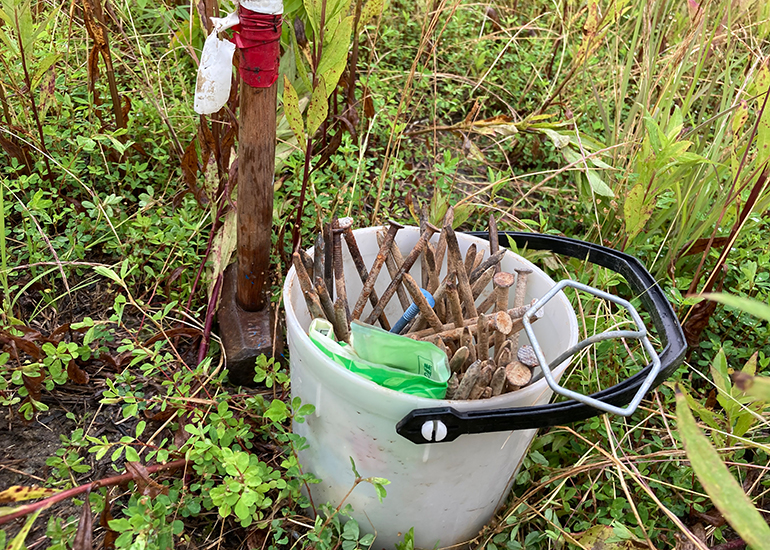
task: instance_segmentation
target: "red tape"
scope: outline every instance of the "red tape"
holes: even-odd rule
[[[265,88],[269,87],[277,80],[280,61],[280,43],[282,16],[275,14],[261,14],[239,6],[239,16],[240,24],[234,27],[234,34],[232,40],[236,45],[241,53],[239,73],[245,83],[252,87]]]

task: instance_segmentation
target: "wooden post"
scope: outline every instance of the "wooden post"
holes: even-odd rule
[[[236,288],[238,306],[247,311],[258,311],[266,307],[272,239],[273,187],[275,164],[277,82],[268,88],[255,88],[241,82],[240,94],[239,149],[239,166],[237,202],[237,252],[238,264]]]

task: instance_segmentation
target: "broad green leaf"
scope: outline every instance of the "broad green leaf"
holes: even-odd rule
[[[644,117],[644,122],[653,151],[657,153],[662,150],[667,140],[664,132],[660,128],[656,121],[649,115]]]
[[[740,133],[740,130],[748,119],[749,113],[748,105],[747,101],[743,100],[739,104],[736,108],[733,114],[732,125],[732,131],[737,137]]]
[[[746,408],[750,410],[741,410],[736,422],[732,429],[732,434],[738,437],[743,437],[758,419],[752,412],[757,413],[762,409],[762,403],[757,403]]]
[[[680,388],[680,390],[684,395],[691,409],[699,416],[702,421],[712,428],[717,429],[723,429],[719,422],[719,417],[713,412],[705,407],[688,393],[684,389]]]
[[[9,27],[13,25],[13,18],[10,16],[8,14],[4,9],[0,8],[0,19],[3,19]]]
[[[348,50],[350,45],[353,20],[353,16],[348,16],[341,22],[332,35],[325,39],[322,53],[318,68],[318,74],[324,78],[326,87],[327,97],[336,89],[340,77],[347,63],[348,55]]]
[[[318,78],[317,85],[313,92],[308,108],[307,115],[307,121],[308,135],[312,137],[321,125],[326,119],[328,115],[328,98],[325,80],[322,76]]]
[[[384,5],[384,0],[369,0],[362,8],[356,32],[361,33],[366,25],[373,19],[379,16],[382,12]]]
[[[357,541],[360,533],[358,523],[353,520],[349,520],[345,525],[343,529],[342,536],[343,539],[352,540]]]
[[[756,398],[764,402],[770,402],[770,378],[763,376],[754,376],[741,372],[737,372],[732,375],[732,379],[736,387],[747,394]]]
[[[681,140],[673,143],[665,149],[665,156],[668,158],[673,159],[675,165],[680,161],[682,155],[685,154],[692,144],[693,143],[687,140]]]
[[[283,74],[291,82],[296,82],[297,78],[297,57],[295,54],[294,48],[292,44],[290,44],[281,56],[279,66],[279,74]],[[282,97],[283,93],[283,80],[279,79],[277,83],[278,85],[278,95]]]
[[[710,370],[715,383],[721,392],[723,392],[729,395],[731,386],[729,380],[728,375],[727,359],[723,348],[720,348],[711,365]]]
[[[234,506],[233,510],[236,516],[241,520],[248,520],[251,515],[251,510],[249,506],[245,505],[242,501],[238,501]]]
[[[377,494],[378,500],[381,502],[387,495],[387,494],[386,490],[382,484],[378,483],[373,483],[373,485]]]
[[[0,26],[0,39],[3,43],[13,58],[18,54],[17,46],[12,36],[4,32],[2,26]],[[0,18],[5,19],[4,13],[0,8]]]
[[[475,209],[475,206],[471,204],[466,203],[455,207],[454,212],[454,219],[452,223],[453,228],[456,228],[463,224],[466,220],[467,221]]]
[[[93,268],[96,273],[100,275],[108,278],[112,280],[121,286],[125,288],[125,282],[111,269],[105,266],[94,266]]]
[[[758,26],[758,39],[763,40],[767,39],[768,35],[770,35],[770,2],[759,2],[759,8],[757,16]]]
[[[611,166],[603,161],[597,156],[593,156],[587,159],[589,163],[598,168],[606,170],[611,170],[612,168]]]
[[[134,448],[130,446],[125,446],[125,455],[126,461],[131,462],[140,462],[140,458],[138,452]]]
[[[765,548],[770,537],[770,528],[724,464],[718,454],[698,427],[682,393],[677,393],[676,404],[679,432],[684,444],[686,453],[696,475],[714,504],[730,525],[746,543],[755,548]]]
[[[609,197],[614,197],[615,195],[611,189],[601,178],[596,170],[592,169],[587,169],[586,174],[587,178],[593,192],[599,195]]]
[[[276,422],[283,422],[289,416],[289,412],[288,408],[284,402],[279,399],[274,399],[271,403],[267,410],[263,414],[264,417]]]
[[[601,178],[596,170],[588,168],[586,172],[587,179],[593,193],[603,196],[614,197],[614,193]],[[567,162],[577,168],[585,168],[586,160],[581,154],[571,147],[564,147],[560,151]]]
[[[636,184],[628,194],[624,206],[624,212],[625,226],[629,241],[638,235],[642,230],[654,211],[655,205],[654,196],[648,201],[645,200],[645,188],[640,184]]]
[[[732,385],[730,381],[727,360],[724,350],[720,348],[710,367],[710,371],[718,390],[716,398],[718,402],[725,411],[731,426],[740,410],[740,405],[734,398],[732,394]]]
[[[301,50],[297,42],[296,33],[293,25],[289,25],[292,48],[295,56],[295,62],[297,71],[306,90],[311,90],[312,86],[302,54]]]
[[[759,301],[748,298],[722,293],[706,293],[702,296],[707,299],[719,302],[725,305],[739,309],[751,315],[766,321],[770,321],[770,305]]]
[[[130,140],[124,143],[123,143],[114,136],[110,134],[98,134],[93,137],[102,141],[106,141],[110,143],[121,156],[134,142]]]
[[[327,0],[325,19],[325,33],[334,33],[344,17],[349,10],[350,4],[350,0]]]
[[[62,54],[56,53],[47,56],[39,63],[35,73],[32,78],[32,88],[36,90],[40,82],[45,73],[62,57]]]
[[[29,46],[34,38],[34,32],[32,16],[30,6],[31,2],[25,1],[23,2],[5,2],[2,16],[10,29],[13,29],[21,39],[25,52],[29,55],[30,50]],[[14,39],[17,47],[19,43]]]
[[[666,136],[669,141],[674,141],[683,129],[683,118],[680,107],[676,106],[667,126]]]
[[[414,550],[414,527],[411,527],[408,532],[404,536],[403,542],[396,543],[396,550]]]
[[[304,122],[299,107],[299,102],[297,94],[288,78],[284,74],[284,86],[283,103],[285,116],[298,142],[300,148],[304,151],[306,150],[306,144],[304,128]]]
[[[32,51],[32,47],[35,40],[43,31],[47,29],[50,24],[55,20],[58,15],[59,9],[61,9],[61,3],[54,5],[54,9],[50,10],[45,20],[41,20],[38,17],[38,24],[34,26],[31,34],[28,38],[29,44],[25,39],[25,51]]]
[[[308,17],[308,20],[312,28],[314,37],[318,37],[321,26],[321,22],[322,0],[302,0]]]
[[[433,195],[429,204],[429,221],[438,227],[442,227],[443,220],[448,209],[449,203],[446,195],[436,186],[433,191]]]
[[[540,131],[547,135],[551,140],[554,145],[557,149],[561,149],[565,147],[570,144],[570,136],[562,134],[552,129],[542,128]]]

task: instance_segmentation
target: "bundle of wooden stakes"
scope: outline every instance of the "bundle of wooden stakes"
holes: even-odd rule
[[[409,338],[430,341],[446,353],[451,371],[447,399],[482,399],[517,390],[530,382],[538,362],[531,345],[519,346],[519,331],[523,328],[522,317],[535,301],[526,305],[525,300],[529,268],[518,268],[512,273],[502,272],[500,263],[506,252],[499,249],[496,222],[492,215],[489,221],[489,257],[485,258],[485,250],[471,243],[463,259],[453,226],[453,211],[450,206],[440,230],[423,219],[419,239],[405,258],[394,240],[402,226],[392,221],[377,236],[380,247],[371,269],[365,266],[354,235],[350,218],[334,219],[317,238],[314,258],[301,250],[294,251],[293,261],[307,306],[313,318],[322,317],[331,322],[338,340],[349,341],[350,321],[361,319],[367,300],[374,308],[362,322],[370,324],[379,323],[384,330],[392,330],[384,309],[395,294],[405,312],[413,301],[420,312],[399,332]],[[348,301],[344,276],[341,239],[345,239],[363,286],[362,290],[351,311]],[[381,296],[377,295],[374,286],[383,265],[387,268],[392,280]],[[409,272],[419,258],[421,262],[421,283],[417,282]],[[431,306],[423,292],[424,288],[433,298],[436,304]],[[429,241],[436,232],[440,235],[435,245]],[[445,258],[447,264],[446,275],[440,279]],[[486,297],[484,292],[491,282],[493,289]]]

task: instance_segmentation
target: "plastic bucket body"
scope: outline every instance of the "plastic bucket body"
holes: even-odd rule
[[[452,442],[418,445],[396,434],[396,425],[405,415],[417,408],[448,406],[463,411],[532,406],[547,403],[552,394],[543,378],[522,389],[486,400],[466,401],[436,400],[396,392],[379,386],[352,373],[332,361],[311,342],[306,331],[311,321],[293,267],[283,285],[290,359],[292,396],[315,406],[315,413],[293,429],[306,439],[309,447],[298,455],[304,470],[314,473],[322,483],[309,486],[315,506],[328,502],[336,508],[349,492],[355,480],[350,461],[352,457],[361,476],[388,478],[387,497],[380,503],[372,485],[361,483],[345,500],[363,532],[376,532],[375,548],[391,548],[414,526],[415,546],[421,548],[446,547],[472,539],[490,519],[506,497],[536,430],[527,430],[464,435]],[[576,315],[565,295],[559,294],[544,307],[544,315],[533,326],[547,360],[552,360],[579,340]],[[509,251],[502,261],[502,270],[511,272],[518,267],[530,267],[527,301],[543,295],[555,283],[536,266]],[[376,239],[377,227],[354,231],[366,266],[371,266],[379,248]],[[363,286],[344,247],[347,292],[352,305]],[[408,227],[398,232],[396,241],[405,255],[419,239],[418,228]],[[488,252],[489,242],[460,233],[456,234],[463,254],[472,243]],[[392,324],[403,313],[395,296],[385,311]],[[390,276],[381,272],[375,287],[380,295],[390,282]],[[562,375],[568,364],[567,360],[554,371],[556,378]],[[412,267],[412,274],[419,281],[419,261]],[[522,331],[520,343],[527,343]],[[369,304],[362,317],[372,310]]]

